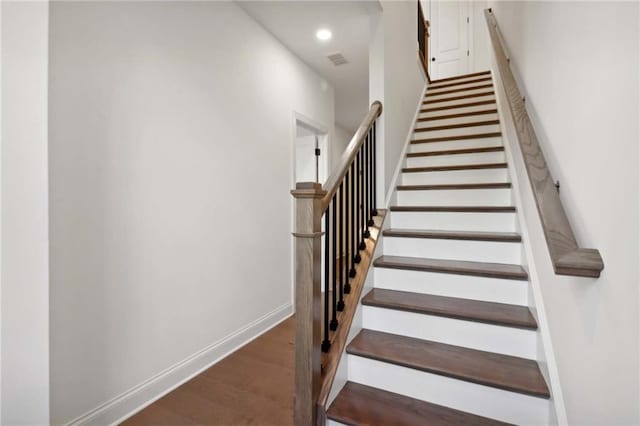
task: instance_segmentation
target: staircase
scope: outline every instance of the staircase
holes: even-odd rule
[[[421,425],[548,424],[550,392],[537,363],[537,322],[529,307],[528,275],[521,265],[521,238],[512,197],[491,76],[489,71],[432,82],[424,99],[396,193],[396,203],[390,207],[390,227],[382,232],[383,255],[374,260],[373,287],[361,300],[363,328],[346,347],[348,380],[328,409],[327,416],[331,422],[350,425]]]

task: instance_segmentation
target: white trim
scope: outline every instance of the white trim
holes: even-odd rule
[[[501,79],[498,78],[496,70],[492,69],[492,79],[496,92],[496,101],[505,151],[506,160],[509,166],[507,170],[512,184],[512,195],[522,238],[522,256],[528,273],[532,300],[528,301],[538,323],[539,343],[537,360],[541,370],[551,390],[550,410],[556,414],[555,422],[563,426],[568,424],[567,414],[560,382],[557,364],[554,354],[546,312],[540,286],[540,281],[532,251],[532,247],[527,222],[525,217],[522,198],[521,185],[528,185],[528,182],[519,183],[517,174],[514,150],[519,151],[518,141],[509,139],[510,133],[506,126],[507,119],[514,126],[512,117],[508,109],[505,92]],[[495,65],[495,57],[491,57],[491,63]],[[520,155],[520,162],[524,161]]]
[[[292,315],[292,305],[287,303],[192,355],[123,393],[71,421],[67,425],[110,425],[117,424],[136,413],[240,348],[274,327]]]
[[[420,111],[428,85],[426,82],[425,84],[420,97],[406,138],[403,149],[401,152],[398,163],[395,170],[385,201],[385,208],[389,208],[391,202],[395,194],[398,178],[406,160],[406,156],[411,139],[412,139],[417,119],[420,113]],[[421,70],[422,68],[419,57],[416,58]]]

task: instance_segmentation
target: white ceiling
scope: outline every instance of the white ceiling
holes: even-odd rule
[[[335,87],[335,119],[337,125],[351,131],[355,131],[368,110],[369,14],[380,4],[376,1],[238,1],[239,5],[250,15],[293,52]],[[333,34],[332,40],[320,43],[314,36],[318,28],[329,28]],[[326,56],[340,51],[347,60],[347,64],[335,66]]]

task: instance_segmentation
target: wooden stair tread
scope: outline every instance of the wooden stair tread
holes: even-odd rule
[[[537,324],[528,307],[522,306],[457,298],[410,292],[373,288],[362,300],[363,305],[445,317],[469,321],[478,322],[502,326],[536,330]]]
[[[460,92],[474,90],[484,89],[493,87],[492,83],[470,87],[466,87],[434,92],[427,90],[425,97],[427,98],[440,95]]]
[[[419,167],[411,167],[403,168],[402,171],[404,173],[418,173],[427,172],[450,171],[469,170],[490,169],[503,168],[507,168],[507,162],[502,162],[500,163],[489,163],[471,164],[459,165],[441,166]]]
[[[483,101],[471,102],[463,104],[449,105],[437,107],[422,109],[419,112],[422,113],[432,112],[451,109],[455,109],[469,107],[480,106],[485,105],[496,104],[495,98],[494,100],[487,100]]]
[[[531,360],[455,346],[441,343],[363,329],[348,346],[347,353],[444,376],[510,391],[548,399],[551,395],[537,363]]]
[[[422,128],[416,128],[413,132],[422,132],[444,130],[455,129],[472,127],[494,125],[499,125],[499,120],[487,120],[485,121],[473,122],[459,123],[439,126],[435,126]]]
[[[331,405],[327,413],[329,419],[348,425],[385,425],[421,426],[426,425],[451,426],[476,426],[505,425],[505,423],[416,399],[353,382],[347,382]]]
[[[411,144],[428,143],[437,142],[452,141],[459,140],[480,139],[487,138],[500,137],[502,132],[491,132],[487,133],[465,135],[449,136],[443,137],[439,137],[423,139],[415,139],[411,141]]]
[[[430,83],[431,85],[436,84],[442,82],[447,82],[467,78],[479,76],[489,75],[491,71],[489,70],[484,70],[486,71],[481,71],[472,73],[464,74],[456,76],[439,79],[433,80],[432,79]]]
[[[475,213],[512,213],[516,211],[515,206],[442,206],[438,205],[430,206],[413,206],[399,205],[397,206],[391,206],[389,211],[396,212],[452,212]]]
[[[463,95],[455,96],[447,98],[436,99],[430,100],[426,100],[422,102],[423,105],[427,105],[444,102],[467,99],[477,97],[489,96],[493,96],[496,94],[492,91],[485,92]]]
[[[511,188],[511,182],[501,182],[499,183],[484,183],[462,184],[443,184],[421,185],[399,185],[395,188],[400,191],[427,190],[458,190],[481,189]]]
[[[504,146],[496,146],[492,147],[472,148],[464,149],[446,150],[432,151],[412,153],[408,153],[407,156],[409,158],[422,157],[436,156],[447,155],[470,154],[481,153],[496,152],[500,152],[504,151]]]
[[[469,231],[459,231],[404,229],[395,229],[391,228],[383,231],[383,235],[387,237],[412,238],[439,239],[478,241],[505,242],[521,242],[521,237],[519,233],[505,232],[491,232]]]
[[[450,114],[440,115],[442,116],[422,117],[417,119],[418,122],[429,121],[441,120],[445,119],[460,118],[481,115],[496,114],[498,113],[497,109],[491,109],[487,110],[475,111],[463,113]]]
[[[462,275],[477,276],[495,278],[519,280],[528,280],[528,274],[520,265],[496,263],[453,260],[397,256],[383,255],[374,260],[374,267],[431,272],[446,273]]]
[[[447,82],[444,84],[433,85],[433,83],[429,86],[428,90],[433,90],[445,88],[462,85],[467,84],[484,82],[488,82],[493,79],[489,76],[485,77],[480,77],[468,80]]]

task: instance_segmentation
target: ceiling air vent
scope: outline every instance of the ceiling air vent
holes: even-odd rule
[[[338,53],[329,54],[327,57],[335,66],[339,66],[345,64],[349,63],[348,62],[342,54],[338,52]]]

